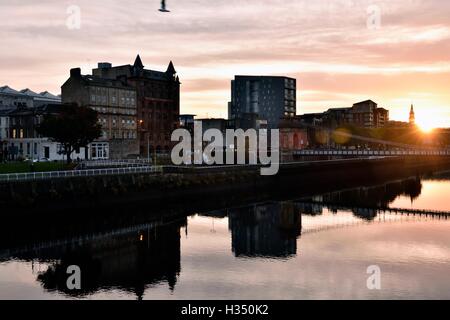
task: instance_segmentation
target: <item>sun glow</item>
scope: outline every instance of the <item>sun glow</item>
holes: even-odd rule
[[[427,118],[429,119],[425,118],[418,121],[417,120],[417,125],[423,132],[428,133],[432,132],[433,130],[437,128],[437,124],[432,120],[434,119]]]

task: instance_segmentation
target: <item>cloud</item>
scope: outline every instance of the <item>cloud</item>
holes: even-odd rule
[[[224,116],[229,98],[229,82],[234,75],[246,73],[296,75],[304,86],[298,89],[317,91],[312,100],[300,101],[299,105],[307,110],[319,108],[321,92],[325,103],[344,105],[364,95],[379,98],[382,105],[390,105],[393,99],[402,99],[411,91],[431,92],[428,102],[443,108],[450,108],[450,100],[446,94],[445,84],[450,70],[450,14],[450,2],[442,0],[396,0],[392,1],[346,0],[268,0],[264,1],[248,0],[167,0],[172,13],[164,15],[158,12],[159,0],[139,0],[129,4],[119,0],[77,1],[44,0],[37,5],[33,0],[14,0],[0,4],[0,84],[58,92],[71,67],[81,66],[86,73],[99,61],[111,61],[114,65],[132,63],[136,54],[140,53],[146,67],[164,71],[169,60],[173,60],[183,82],[182,111],[212,108],[211,113]],[[67,7],[74,4],[79,5],[81,12],[81,30],[70,30],[66,27]],[[373,4],[378,5],[381,13],[379,30],[367,29],[368,7]]]

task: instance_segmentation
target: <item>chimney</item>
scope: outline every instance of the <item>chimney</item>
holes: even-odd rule
[[[99,62],[98,64],[98,68],[100,69],[104,69],[111,68],[112,66],[112,64],[108,62]]]
[[[74,68],[70,70],[70,77],[81,77],[81,68]]]

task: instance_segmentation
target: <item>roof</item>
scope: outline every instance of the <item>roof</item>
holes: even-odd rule
[[[167,73],[171,75],[176,74],[176,70],[175,69],[172,61],[170,61],[169,65],[166,72]]]
[[[91,75],[82,75],[82,80],[85,84],[89,85],[93,85],[106,87],[117,88],[122,88],[127,90],[131,90],[135,91],[135,89],[119,80],[113,79],[108,79],[95,76]]]
[[[144,67],[144,66],[141,59],[139,53],[136,58],[133,66],[139,68],[143,69]]]
[[[197,115],[193,114],[180,114],[179,117],[194,117]]]
[[[268,79],[272,78],[277,79],[285,79],[296,80],[296,78],[289,77],[285,76],[281,76],[263,75],[235,75],[235,80],[238,78],[264,78]]]
[[[28,96],[34,97],[39,96],[39,94],[33,91],[28,88],[22,90],[20,90],[20,93],[24,94]]]
[[[95,70],[102,69],[106,70],[109,69],[114,69],[116,70],[121,69],[125,69],[127,74],[130,78],[137,77],[143,77],[148,79],[169,81],[174,79],[174,75],[176,75],[176,71],[173,63],[171,60],[165,72],[161,71],[157,71],[148,69],[145,69],[139,54],[138,54],[132,66],[131,64],[117,66],[113,66],[93,69]],[[175,80],[179,82],[178,75]],[[119,74],[121,73],[119,70]]]
[[[331,108],[327,110],[327,112],[340,111],[348,111],[352,109],[350,108]]]
[[[355,103],[354,105],[356,105],[365,104],[370,102],[376,104],[378,104],[372,100],[368,99],[370,100],[367,100]]]
[[[58,96],[54,95],[47,91],[42,92],[38,94],[30,89],[29,88],[23,89],[19,91],[13,89],[6,85],[7,86],[4,86],[0,87],[0,93],[25,97],[36,99],[42,98],[55,100],[59,101],[61,98]]]
[[[321,113],[306,113],[298,116],[301,117],[314,117],[316,116],[321,117],[325,114]]]
[[[17,91],[13,89],[6,85],[1,87],[0,88],[0,93],[13,94],[19,94],[20,96],[20,92]]]
[[[51,92],[46,91],[39,93],[39,96],[51,99],[54,99],[57,100],[61,98],[57,96],[50,93]]]

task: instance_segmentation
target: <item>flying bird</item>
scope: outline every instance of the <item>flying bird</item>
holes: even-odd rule
[[[161,12],[170,12],[170,11],[166,9],[166,2],[167,1],[163,0],[161,2],[161,8],[158,10]]]

